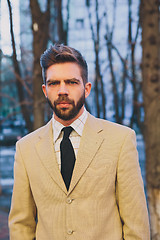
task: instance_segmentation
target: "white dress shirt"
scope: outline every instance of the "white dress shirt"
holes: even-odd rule
[[[85,123],[88,116],[88,113],[85,108],[84,111],[81,116],[77,119],[70,125],[73,129],[69,137],[73,146],[75,152],[75,156],[77,156],[78,151],[80,143],[80,141],[82,134],[84,126]],[[52,120],[53,134],[53,138],[55,150],[56,155],[58,164],[59,165],[59,169],[61,169],[61,163],[60,148],[60,144],[62,140],[63,136],[63,134],[61,130],[64,128],[64,125],[59,122],[55,120],[54,115],[53,116]]]

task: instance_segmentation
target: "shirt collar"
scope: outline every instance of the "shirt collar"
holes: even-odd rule
[[[84,125],[88,116],[88,113],[84,107],[84,111],[79,118],[74,121],[70,126],[78,133],[78,135],[82,136],[82,132],[83,132]],[[58,138],[64,125],[59,122],[55,120],[54,116],[53,114],[52,122],[52,126],[54,134],[54,141],[55,143]]]

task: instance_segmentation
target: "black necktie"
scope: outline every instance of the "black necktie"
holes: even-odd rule
[[[69,126],[70,127],[65,127],[61,130],[65,132],[64,133],[63,138],[60,144],[61,160],[61,173],[67,189],[68,191],[70,183],[74,166],[75,162],[75,155],[73,147],[71,142],[69,138],[70,133],[72,132],[73,128]]]

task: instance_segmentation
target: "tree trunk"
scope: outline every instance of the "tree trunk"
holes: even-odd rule
[[[90,26],[92,36],[93,44],[94,42],[95,61],[95,76],[94,85],[96,104],[96,112],[97,112],[96,116],[99,117],[100,117],[102,111],[103,118],[105,119],[106,117],[106,97],[104,92],[104,88],[103,79],[101,74],[100,61],[99,57],[100,45],[100,24],[99,11],[99,7],[98,0],[95,0],[95,9],[96,19],[96,23],[92,23],[92,18],[90,10],[90,1],[86,1],[86,5],[88,9],[88,13]],[[94,24],[95,24],[95,30],[94,28]]]
[[[101,102],[103,118],[104,120],[106,117],[106,99],[104,91],[104,87],[102,75],[101,76],[100,62],[99,53],[100,49],[99,45],[100,47],[100,26],[99,9],[99,5],[98,0],[96,0],[96,31],[97,35],[96,37],[97,41],[96,39],[94,46],[95,46],[96,64],[96,77],[98,81],[98,82],[100,85]]]
[[[147,185],[148,199],[150,214],[151,228],[151,232],[152,240],[160,240],[160,44],[159,21],[159,12],[160,2],[156,0],[141,0],[141,9],[142,31],[142,38],[143,54],[142,63],[143,85],[144,111],[145,111],[144,136],[146,148],[146,173]]]
[[[105,37],[107,44],[107,50],[109,47],[111,48],[116,52],[119,58],[122,65],[122,75],[121,84],[122,82],[121,96],[119,93],[119,96],[118,101],[120,102],[119,107],[119,118],[118,122],[121,123],[123,123],[123,121],[125,118],[125,113],[126,101],[125,96],[126,86],[126,82],[128,75],[128,70],[127,72],[128,66],[127,67],[128,61],[128,53],[124,59],[121,54],[115,45],[114,46],[112,42],[111,44],[111,40],[109,40],[110,37],[106,35],[109,35],[109,33],[105,35]],[[108,51],[108,57],[109,55],[111,59],[110,60],[109,58],[111,77],[112,75],[112,83],[113,81],[114,78],[114,84],[113,83],[112,84],[112,88],[113,86],[115,84],[116,84],[116,79],[114,75],[113,68],[113,63],[112,54],[112,50],[110,54]],[[117,88],[116,85],[115,85],[116,89]],[[119,90],[115,90],[117,91]]]
[[[29,132],[32,131],[32,122],[30,116],[31,115],[29,110],[25,103],[24,105],[23,103],[25,102],[25,98],[23,85],[20,80],[21,78],[21,73],[19,63],[17,59],[16,47],[14,35],[13,28],[13,24],[12,13],[11,4],[9,0],[7,0],[9,10],[10,22],[10,28],[11,38],[13,54],[12,55],[13,65],[16,78],[16,83],[18,94],[20,104],[21,108],[22,115],[25,121],[26,125],[27,128]]]
[[[95,84],[96,96],[97,100],[96,98],[97,106],[97,117],[100,117],[100,114],[102,111],[103,119],[106,119],[106,100],[104,90],[104,86],[102,76],[100,72],[100,65],[99,54],[99,50],[97,51],[95,46],[95,59],[96,57],[95,64],[95,70],[96,68],[95,75],[96,73],[95,78]],[[100,96],[101,98],[101,103],[100,100]],[[99,89],[100,86],[100,90]],[[98,92],[100,91],[100,93]]]
[[[109,24],[107,18],[106,19],[106,32],[105,37],[107,50],[108,56],[109,66],[111,77],[112,88],[113,98],[113,103],[115,114],[115,121],[120,124],[121,120],[119,112],[119,95],[117,83],[115,74],[113,68],[114,70],[113,63],[113,57],[112,53],[113,47],[112,41],[113,39],[113,35],[115,27],[116,14],[117,2],[118,1],[114,0],[113,5],[114,5],[113,20],[112,20],[113,22],[111,27],[110,29]],[[104,15],[107,16],[107,14]]]
[[[133,123],[136,123],[138,127],[139,123],[139,111],[140,111],[138,103],[138,93],[139,95],[138,88],[138,84],[136,72],[136,63],[135,54],[136,46],[139,30],[140,25],[139,23],[139,19],[138,21],[135,38],[133,38],[133,28],[132,7],[132,0],[128,0],[128,23],[129,21],[128,28],[128,43],[130,51],[131,72],[131,82],[133,87],[133,91],[132,108],[133,106],[130,124],[131,129],[133,127]]]
[[[127,60],[127,56],[125,60],[126,61],[122,61],[123,66],[123,70],[122,83],[122,87],[121,102],[121,112],[120,123],[122,123],[125,118],[125,107],[126,103],[125,98],[126,82],[127,72],[127,65],[126,67]]]
[[[108,57],[110,70],[111,76],[113,96],[114,101],[115,117],[116,122],[118,123],[120,122],[119,109],[119,99],[117,87],[116,79],[113,68],[113,64],[112,51],[112,46],[111,41],[113,40],[106,38],[107,44]]]
[[[96,116],[99,117],[100,117],[100,107],[99,92],[98,84],[97,71],[95,70],[94,88],[95,95],[96,107]],[[94,51],[96,48],[96,36],[94,32],[92,21],[91,19],[92,19],[91,13],[90,10],[90,1],[86,1],[86,4],[88,11],[89,22],[92,36],[92,38],[94,45]],[[96,64],[97,59],[96,53],[95,51],[95,66]]]
[[[32,20],[33,41],[33,54],[34,58],[33,67],[33,91],[34,105],[33,103],[34,111],[33,109],[34,115],[34,129],[36,129],[40,127],[44,124],[44,106],[45,98],[44,98],[41,86],[42,84],[42,77],[40,63],[40,57],[41,55],[45,50],[46,49],[49,37],[49,33],[50,13],[50,0],[47,1],[47,7],[45,12],[42,12],[39,5],[38,0],[30,0],[30,5]]]
[[[64,20],[63,15],[63,11],[62,4],[63,6],[62,0],[56,0],[55,3],[55,7],[57,11],[57,26],[59,42],[62,43],[64,43],[66,45],[68,41],[68,31],[69,15],[69,8],[70,0],[67,0],[67,4],[66,8],[67,12],[67,17],[66,21]]]

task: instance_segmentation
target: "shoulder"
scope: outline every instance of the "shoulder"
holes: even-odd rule
[[[95,124],[103,127],[104,131],[105,129],[109,130],[110,128],[111,132],[113,130],[127,132],[131,132],[135,131],[133,130],[127,126],[124,126],[124,125],[113,122],[103,119],[94,117],[93,115],[89,114],[88,115],[88,119],[89,123]]]
[[[87,124],[88,128],[90,126],[93,130],[94,131],[102,131],[104,136],[108,136],[108,135],[112,137],[120,137],[124,138],[129,135],[135,135],[135,131],[130,128],[126,126],[116,123],[106,120],[94,117],[93,115],[89,114],[88,115]]]
[[[25,143],[26,144],[28,142],[33,143],[31,142],[35,141],[45,134],[45,132],[51,130],[52,128],[51,119],[47,124],[39,128],[23,137],[16,143],[21,144]]]

